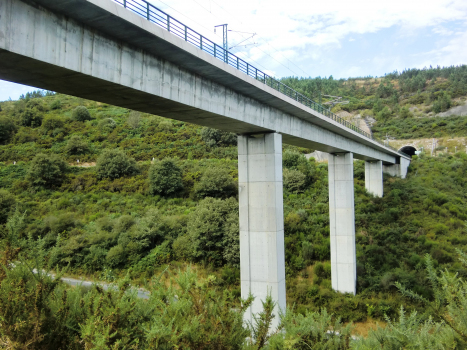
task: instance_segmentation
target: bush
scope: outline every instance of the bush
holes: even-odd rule
[[[120,267],[124,265],[127,259],[126,253],[124,247],[121,245],[116,245],[109,250],[106,256],[106,262],[109,267],[113,268]]]
[[[48,188],[59,187],[63,181],[67,170],[67,164],[57,155],[37,154],[31,162],[27,176],[27,180],[31,182],[35,186],[39,186]]]
[[[43,116],[42,112],[39,110],[40,109],[27,107],[23,112],[21,115],[21,123],[23,126],[34,127],[32,128],[41,126],[42,122]]]
[[[231,196],[236,195],[237,191],[237,187],[233,179],[229,174],[227,170],[222,168],[210,168],[205,171],[200,180],[194,187],[194,191],[197,198],[213,197],[214,198],[227,198]]]
[[[203,260],[219,265],[227,263],[237,267],[239,263],[239,247],[238,202],[232,198],[225,200],[210,198],[206,198],[199,202],[197,207],[190,215],[187,225],[187,229],[192,246],[192,251],[195,258]],[[176,243],[180,245],[185,245],[190,244],[185,239]],[[177,253],[175,246],[174,248],[176,255]]]
[[[17,130],[16,126],[11,119],[4,117],[0,117],[0,143],[7,143]]]
[[[400,117],[404,119],[411,117],[413,117],[413,114],[412,114],[407,106],[403,107],[400,111]]]
[[[218,146],[222,146],[237,145],[237,137],[234,133],[222,131],[221,130],[205,127],[201,131],[201,136],[203,140],[209,147]]]
[[[116,149],[105,149],[102,153],[97,160],[96,174],[99,179],[107,178],[114,179],[124,176],[136,175],[139,171],[136,162],[133,158],[127,156],[123,151]]]
[[[89,147],[86,141],[83,140],[80,136],[74,135],[69,139],[65,148],[66,153],[72,155],[84,154],[85,153],[89,150]]]
[[[111,118],[105,118],[101,120],[100,120],[98,124],[98,128],[103,132],[111,132],[117,125],[115,121]]]
[[[42,123],[42,127],[46,132],[54,130],[63,128],[65,123],[64,123],[63,119],[60,118],[55,116],[49,116],[45,117]]]
[[[16,202],[15,196],[6,190],[0,189],[0,225],[6,223],[9,215],[12,212]]]
[[[79,106],[75,108],[72,113],[72,119],[78,121],[83,122],[92,119],[90,114],[88,110],[85,106]]]
[[[127,124],[133,129],[135,129],[139,128],[141,121],[141,113],[136,111],[132,111],[129,116],[127,120]]]
[[[173,160],[169,159],[165,159],[160,162],[157,162],[150,167],[149,174],[149,192],[154,195],[161,195],[165,196],[172,195],[178,192],[183,189],[182,174],[181,169],[177,166]]]
[[[303,192],[306,186],[306,176],[301,172],[297,170],[284,168],[283,171],[283,184],[285,188],[289,191],[293,193],[299,193]]]
[[[56,110],[61,109],[61,107],[62,105],[60,100],[56,99],[57,100],[54,100],[50,107],[52,110]]]

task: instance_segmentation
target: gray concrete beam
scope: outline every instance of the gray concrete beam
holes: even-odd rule
[[[340,292],[356,294],[356,281],[357,281],[356,268],[355,216],[354,201],[353,160],[353,153],[344,153],[342,154],[330,154],[328,164],[329,192],[330,236],[331,252],[331,280],[333,289]]]
[[[61,2],[49,0],[39,0],[35,2],[53,8],[58,7],[69,15],[79,16],[85,24],[76,21],[67,16],[18,0],[3,0],[0,5],[0,61],[0,78],[7,80],[69,94],[196,124],[212,127],[237,133],[278,132],[283,135],[283,142],[326,152],[353,152],[356,158],[366,160],[382,160],[390,165],[396,162],[397,153],[329,119],[236,70],[170,33],[123,8],[110,0],[69,0]],[[203,67],[203,77],[196,72],[196,67]]]
[[[253,316],[263,311],[262,303],[269,293],[277,304],[274,310],[275,317],[270,330],[275,330],[280,323],[279,310],[285,312],[286,306],[284,234],[283,198],[282,161],[282,148],[281,135],[276,133],[252,136],[238,136],[239,211],[240,233],[240,258],[241,290],[242,298],[247,299],[250,293],[256,298],[245,314],[245,321],[254,322]]]

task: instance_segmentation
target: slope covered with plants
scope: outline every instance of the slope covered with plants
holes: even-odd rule
[[[66,269],[66,273],[111,281],[127,278],[159,295],[156,277],[168,285],[171,275],[191,280],[195,277],[183,277],[186,266],[191,265],[200,280],[204,280],[227,305],[240,306],[236,135],[58,94],[43,95],[36,92],[17,101],[0,102],[0,221],[3,244],[7,246],[12,224],[22,218],[15,233],[22,251],[27,255],[39,244],[46,264],[55,270]],[[464,249],[467,242],[466,236],[467,205],[465,175],[467,168],[467,155],[462,152],[433,158],[423,154],[413,159],[407,179],[385,177],[383,198],[374,198],[364,190],[364,162],[356,161],[354,166],[358,273],[358,296],[342,295],[331,290],[330,269],[327,164],[303,157],[309,150],[283,146],[286,264],[288,305],[294,306],[296,318],[303,317],[310,322],[323,307],[346,322],[398,317],[401,304],[410,312],[417,309],[424,321],[431,312],[424,305],[424,300],[434,300],[436,293],[424,267],[423,256],[430,253],[434,269],[445,269],[465,279],[466,269],[457,259],[456,248]],[[455,124],[456,135],[465,136],[462,126],[466,118],[454,117],[415,116],[410,110],[414,96],[423,95],[423,105],[434,88],[441,89],[430,105],[448,95],[453,103],[464,95],[465,67],[388,74],[383,80],[374,78],[336,81],[332,79],[321,79],[323,93],[345,96],[351,103],[333,108],[369,115],[376,119],[374,129],[392,126],[404,133],[419,127],[421,137],[434,125],[424,124],[424,117],[437,124],[436,131],[450,133],[450,122]],[[290,85],[313,96],[314,79],[289,79]],[[405,299],[397,289],[396,282],[404,289],[411,290],[425,299]],[[50,281],[39,288],[60,288],[56,298],[61,299],[68,289]],[[100,296],[96,295],[83,300],[89,311]],[[423,76],[426,82],[413,91],[419,76]],[[230,306],[220,313],[235,323],[236,319],[226,314]],[[230,296],[222,298],[220,290],[228,291]],[[391,115],[383,119],[384,109],[391,111]],[[85,297],[70,293],[76,301]],[[404,107],[412,114],[402,117]],[[84,320],[87,316],[75,314],[76,319]],[[289,326],[292,330],[296,320],[292,317]],[[63,306],[49,306],[58,311]],[[16,288],[29,288],[27,283]],[[128,308],[128,316],[136,311]],[[94,314],[101,320],[107,316]]]

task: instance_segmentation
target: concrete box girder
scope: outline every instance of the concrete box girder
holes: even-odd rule
[[[352,151],[357,159],[380,160],[393,165],[400,154],[369,139],[314,111],[215,58],[152,23],[109,0],[70,0],[64,1],[40,0],[4,0],[1,7],[0,38],[0,78],[91,99],[201,125],[213,127],[237,133],[276,132],[283,134],[283,142],[329,152],[339,152]]]

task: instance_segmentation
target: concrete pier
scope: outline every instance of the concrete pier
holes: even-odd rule
[[[365,161],[365,187],[367,191],[377,197],[383,197],[383,166],[382,161]]]
[[[276,303],[275,316],[271,329],[276,329],[279,323],[279,309],[285,311],[286,305],[285,272],[283,202],[282,161],[282,138],[280,134],[274,133],[251,136],[238,136],[239,205],[240,227],[241,293],[243,298],[247,298],[250,293],[256,297],[250,309],[245,313],[245,322],[253,322],[253,315],[263,311],[262,302],[270,294]]]
[[[331,251],[331,270],[332,288],[338,292],[356,294],[356,254],[355,231],[354,187],[353,172],[353,153],[341,153],[339,154],[330,154],[328,166],[329,188],[330,239]]]

